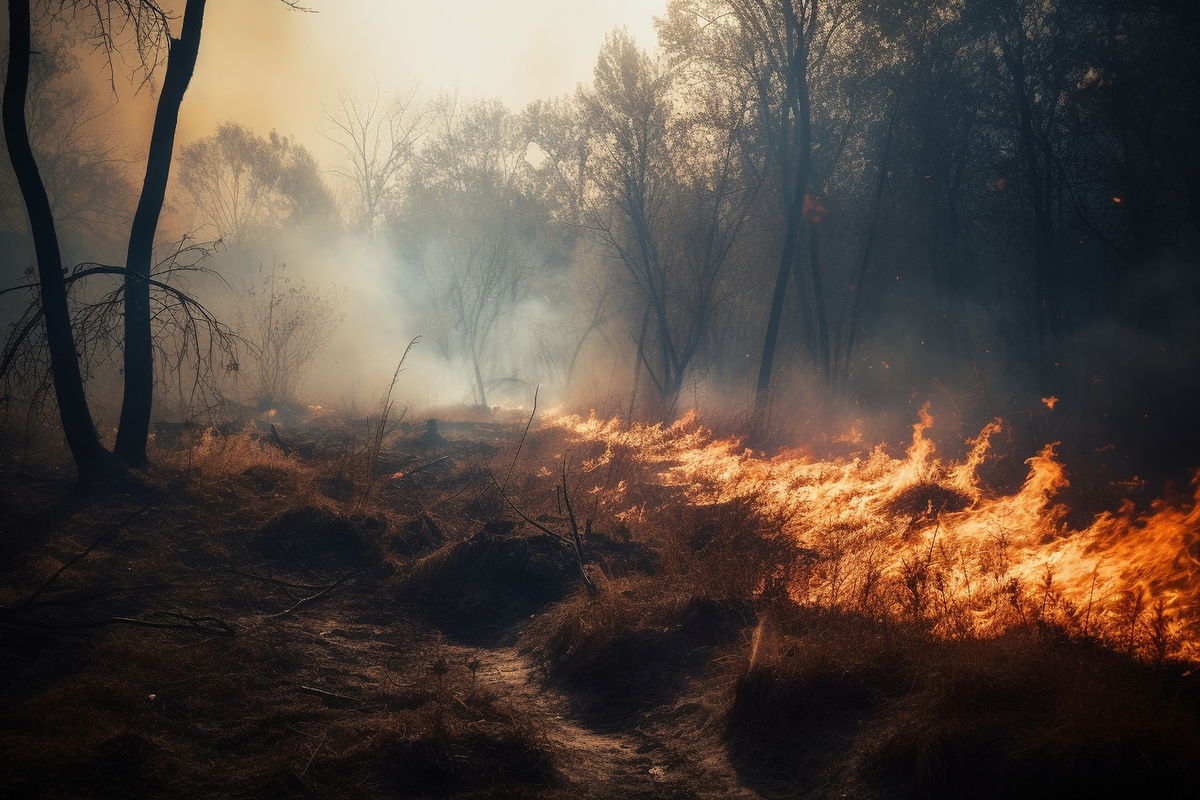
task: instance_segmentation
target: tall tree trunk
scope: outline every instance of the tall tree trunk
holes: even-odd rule
[[[854,287],[850,318],[846,335],[845,351],[840,380],[843,391],[848,388],[858,329],[862,312],[862,306],[868,269],[870,264],[879,223],[883,193],[887,182],[890,154],[896,120],[900,106],[898,98],[893,104],[880,165],[880,172],[874,193],[872,218],[864,247],[862,259]]]
[[[754,417],[755,425],[761,425],[764,421],[776,347],[789,274],[795,254],[800,226],[800,209],[807,184],[808,158],[804,156],[802,167],[798,169],[795,187],[795,197],[791,205],[793,209],[788,216],[784,243],[777,275],[761,360],[756,390]]]
[[[41,304],[45,320],[55,392],[65,436],[82,481],[106,476],[114,461],[99,441],[86,399],[68,308],[66,286],[55,224],[48,197],[33,154],[26,127],[25,108],[31,53],[30,0],[9,0],[9,56],[3,100],[3,128],[12,164],[26,208],[37,261]]]
[[[764,421],[773,369],[773,364],[789,274],[795,257],[802,215],[803,200],[806,193],[811,163],[811,123],[809,115],[807,80],[801,75],[801,104],[802,110],[799,121],[800,133],[798,144],[799,151],[793,186],[793,195],[787,211],[785,237],[775,283],[757,383],[753,418],[755,426],[760,426]]]
[[[188,0],[180,39],[171,39],[166,72],[155,116],[142,192],[131,229],[126,264],[124,321],[125,325],[124,360],[124,395],[114,453],[128,465],[138,467],[147,466],[146,448],[153,395],[153,367],[149,283],[155,233],[163,204],[169,175],[180,106],[191,79],[197,59],[206,0]]]
[[[817,346],[820,365],[823,373],[822,377],[828,383],[832,384],[828,316],[823,288],[823,279],[819,259],[819,244],[818,229],[815,224],[810,222],[809,229],[809,249],[814,297],[814,302],[817,324]]]
[[[1053,166],[1046,148],[1040,145],[1034,128],[1033,111],[1025,64],[1026,37],[1023,21],[1018,17],[1014,23],[1017,37],[1015,49],[1001,37],[1002,55],[1010,73],[1016,102],[1019,127],[1019,147],[1024,164],[1029,199],[1032,207],[1034,256],[1035,316],[1041,389],[1048,393],[1055,390],[1052,367],[1062,356],[1067,327],[1066,302],[1062,270],[1051,204],[1051,185]]]
[[[472,341],[471,348],[471,353],[475,382],[478,404],[480,408],[488,408],[486,392],[480,366],[480,361],[476,345]]]
[[[812,308],[809,303],[809,298],[805,288],[807,283],[805,279],[801,249],[797,247],[793,256],[792,275],[792,283],[794,287],[804,346],[808,363],[815,366],[818,362],[817,340]]]
[[[761,433],[768,405],[774,358],[789,274],[796,254],[796,248],[811,165],[811,115],[809,91],[807,81],[808,41],[816,27],[816,0],[810,0],[806,23],[801,23],[790,0],[782,4],[786,26],[795,39],[794,49],[789,53],[788,95],[790,102],[786,104],[780,120],[782,138],[788,139],[788,113],[794,113],[791,125],[793,147],[785,149],[794,162],[795,175],[782,174],[784,188],[789,177],[793,178],[791,199],[789,205],[785,194],[786,230],[760,364],[751,427]]]

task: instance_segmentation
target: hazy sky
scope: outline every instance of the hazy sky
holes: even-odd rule
[[[457,88],[462,97],[495,96],[517,111],[533,100],[572,92],[579,82],[589,82],[603,36],[617,26],[625,26],[644,47],[654,46],[653,16],[664,13],[664,0],[306,0],[318,14],[292,12],[276,0],[209,0],[197,72],[182,109],[181,139],[185,142],[208,133],[222,120],[236,120],[264,132],[272,128],[294,136],[321,155],[326,154],[318,132],[323,102],[330,106],[341,89],[362,93],[406,87],[419,80],[421,95],[428,97]]]

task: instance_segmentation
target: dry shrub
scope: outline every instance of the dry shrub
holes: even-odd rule
[[[1200,723],[1196,682],[1153,672],[1114,653],[1061,638],[1013,632],[994,639],[948,641],[919,626],[882,626],[862,618],[807,608],[759,633],[763,640],[735,689],[728,716],[728,734],[735,765],[750,781],[781,781],[793,791],[810,791],[821,785],[873,786],[872,793],[919,797],[1108,796],[1189,797],[1200,774]]]
[[[594,599],[578,593],[536,617],[521,635],[520,646],[535,657],[549,676],[562,681],[575,689],[593,693],[593,712],[628,714],[663,701],[680,689],[680,676],[702,667],[714,648],[738,638],[753,622],[754,610],[742,600],[694,594],[688,586],[670,585],[659,579],[638,577],[609,581]]]
[[[361,514],[345,514],[336,509],[321,505],[304,505],[285,511],[252,534],[251,543],[260,552],[296,561],[312,569],[345,568],[362,564],[373,553],[378,561],[378,548],[387,528],[386,520],[380,517]]]
[[[581,587],[573,557],[563,542],[546,534],[523,535],[512,522],[500,521],[487,524],[469,539],[448,545],[418,561],[402,582],[397,595],[398,601],[415,606],[420,613],[446,631],[470,638],[494,635]]]
[[[893,515],[910,517],[915,521],[936,519],[939,514],[957,512],[969,508],[974,500],[962,492],[930,480],[922,480],[900,491],[889,503],[888,510]]]
[[[225,434],[211,427],[201,433],[184,448],[154,446],[152,451],[156,469],[160,471],[182,473],[193,487],[199,490],[212,490],[233,476],[245,476],[247,491],[269,491],[292,494],[310,490],[311,478],[298,460],[285,456],[278,447],[265,440],[253,427],[247,427],[235,433]]]

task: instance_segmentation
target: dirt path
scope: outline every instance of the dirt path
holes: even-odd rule
[[[510,701],[527,709],[540,723],[552,749],[557,751],[561,771],[573,797],[686,798],[759,798],[758,794],[738,785],[737,779],[715,735],[694,725],[701,710],[693,703],[649,716],[628,729],[600,731],[581,720],[571,707],[568,697],[542,677],[540,669],[514,647],[472,649],[455,647],[457,659],[477,658],[481,664],[478,670],[479,681],[493,681]]]

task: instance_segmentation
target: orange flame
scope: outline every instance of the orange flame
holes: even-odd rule
[[[788,589],[797,601],[919,619],[949,637],[992,635],[1020,625],[1035,630],[1050,626],[1076,636],[1100,638],[1121,649],[1147,657],[1200,659],[1200,480],[1191,503],[1179,506],[1160,501],[1141,514],[1127,501],[1118,512],[1100,514],[1082,531],[1065,524],[1065,509],[1054,496],[1069,484],[1051,443],[1027,461],[1028,475],[1016,494],[993,496],[981,487],[978,475],[1000,423],[986,425],[962,462],[943,464],[926,434],[933,422],[926,405],[920,411],[907,452],[901,459],[889,456],[881,446],[854,460],[816,460],[796,450],[764,459],[735,439],[717,440],[690,413],[670,426],[631,425],[567,415],[543,421],[577,441],[605,445],[602,454],[583,463],[587,473],[624,459],[645,469],[641,480],[676,489],[689,504],[700,506],[737,501],[750,504],[762,518],[778,521],[778,534],[793,539],[805,567]],[[653,513],[633,500],[634,479],[627,477],[593,490],[619,521],[634,526]]]

